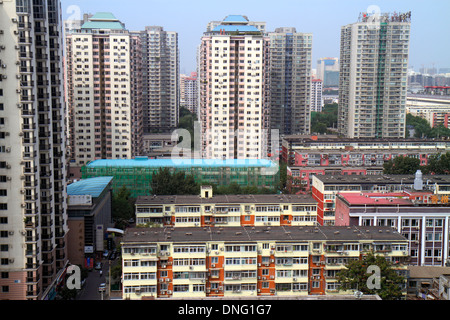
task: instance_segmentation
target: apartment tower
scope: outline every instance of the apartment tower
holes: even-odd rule
[[[239,15],[229,15],[219,24],[205,32],[201,40],[198,59],[199,63],[198,75],[200,83],[199,93],[200,97],[199,114],[202,135],[201,147],[202,157],[210,159],[260,159],[266,156],[267,142],[266,132],[268,127],[267,119],[268,93],[266,86],[268,74],[267,59],[268,49],[267,40],[260,29],[250,23],[247,17]]]
[[[148,26],[141,32],[144,60],[143,73],[144,77],[143,82],[143,124],[145,133],[168,133],[177,128],[179,116],[180,92],[178,33],[171,31],[166,31],[160,26]]]
[[[81,166],[94,159],[120,159],[129,158],[140,153],[139,149],[141,136],[139,127],[142,104],[141,100],[137,94],[143,82],[138,80],[141,75],[138,65],[143,63],[139,57],[140,41],[139,37],[131,35],[122,23],[110,13],[100,12],[90,17],[78,28],[74,28],[66,37],[67,83],[70,127],[71,160],[74,166]]]
[[[197,114],[198,110],[198,80],[196,72],[191,72],[190,76],[184,75],[180,75],[180,105],[186,107],[191,113]]]
[[[311,61],[312,45],[312,34],[308,33],[298,33],[295,28],[276,28],[275,31],[268,34],[270,38],[270,124],[271,130],[279,130],[279,135],[302,134],[309,134],[310,130]]]
[[[322,95],[323,87],[323,81],[319,79],[312,79],[311,84],[311,111],[314,112],[322,112],[323,104],[323,99]]]
[[[358,22],[341,27],[339,101],[338,124],[339,133],[344,136],[352,138],[394,138],[405,137],[407,75],[410,33],[410,12],[399,14],[382,14],[378,16],[369,16],[365,13],[360,15]]]
[[[65,107],[63,95],[62,38],[62,29],[60,1],[54,0],[0,1],[0,186],[0,299],[27,300],[52,299],[55,285],[67,265],[67,229],[66,182]]]

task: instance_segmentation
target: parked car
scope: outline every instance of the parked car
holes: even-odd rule
[[[103,253],[103,258],[108,258],[109,253],[108,250],[105,250]]]
[[[106,283],[101,283],[99,286],[98,291],[101,292],[105,292],[106,290]]]

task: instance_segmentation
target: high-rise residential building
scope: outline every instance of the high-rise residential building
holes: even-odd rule
[[[198,59],[198,75],[200,83],[199,93],[200,97],[199,116],[201,127],[201,154],[203,158],[214,159],[260,159],[265,157],[267,149],[268,109],[268,92],[267,88],[268,74],[267,58],[268,50],[267,39],[260,30],[249,22],[247,17],[239,15],[229,15],[221,23],[205,32],[201,40]]]
[[[0,185],[0,299],[25,300],[53,299],[55,285],[67,266],[67,225],[66,184],[65,105],[63,96],[62,29],[60,1],[53,0],[27,1],[0,1]]]
[[[186,107],[190,111],[196,115],[198,111],[198,80],[196,72],[191,72],[190,76],[184,75],[180,75],[180,105]]]
[[[335,58],[326,57],[328,58],[321,58],[317,61],[316,70],[316,78],[322,80],[324,87],[337,87],[339,84],[339,58],[333,57]]]
[[[339,133],[344,136],[352,138],[366,137],[387,138],[405,137],[407,77],[410,33],[410,13],[396,14],[383,14],[378,18],[363,14],[356,23],[341,27],[339,101],[338,124]]]
[[[312,79],[311,84],[311,111],[314,112],[321,112],[323,107],[322,88],[323,90],[323,81],[319,79]]]
[[[81,166],[92,160],[105,158],[112,159],[130,158],[134,155],[139,154],[140,138],[139,119],[142,106],[139,96],[140,80],[141,74],[139,65],[143,63],[139,58],[140,38],[130,34],[123,24],[112,13],[100,12],[90,17],[78,28],[74,28],[66,35],[67,85],[70,128],[71,161],[76,166]]]
[[[180,97],[178,33],[171,31],[166,31],[160,26],[147,26],[144,31],[140,32],[142,39],[142,44],[144,53],[143,80],[143,124],[145,133],[166,133],[170,132],[178,126]]]
[[[310,130],[311,60],[312,46],[312,34],[308,33],[298,33],[295,28],[278,28],[273,32],[268,33],[270,40],[270,130],[279,130],[279,135],[302,134],[308,134]]]

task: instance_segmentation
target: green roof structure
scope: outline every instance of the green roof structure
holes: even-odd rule
[[[137,157],[134,159],[101,159],[90,162],[81,168],[82,179],[105,176],[114,177],[112,184],[112,188],[113,192],[118,191],[122,186],[126,186],[131,193],[132,198],[143,195],[152,195],[151,187],[152,181],[152,176],[158,172],[160,168],[168,168],[172,173],[183,172],[187,175],[192,175],[197,183],[202,184],[214,184],[218,186],[225,186],[232,183],[236,183],[241,186],[248,186],[265,187],[274,188],[278,183],[280,178],[278,163],[264,159],[229,159],[225,160],[213,159],[149,159],[146,157]]]
[[[125,30],[125,25],[116,18],[112,13],[106,12],[99,12],[89,18],[89,20],[82,25],[81,29],[102,29],[121,30]]]

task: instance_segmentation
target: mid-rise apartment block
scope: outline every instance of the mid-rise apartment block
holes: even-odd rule
[[[77,28],[73,28],[66,36],[67,84],[69,116],[71,163],[76,166],[81,166],[92,160],[104,158],[115,159],[132,158],[134,152],[138,153],[141,145],[140,127],[141,101],[136,90],[139,90],[141,84],[139,66],[143,62],[139,58],[140,53],[136,51],[140,40],[136,37],[131,35],[122,23],[110,13],[100,12],[90,17]]]
[[[435,195],[431,192],[408,191],[404,192],[392,193],[351,193],[341,192],[336,197],[336,205],[335,226],[390,226],[408,240],[408,250],[407,254],[410,258],[409,264],[420,266],[449,266],[449,226],[450,208],[448,204],[448,195],[440,196]]]
[[[371,17],[366,14],[360,16],[358,22],[341,27],[339,101],[338,124],[339,134],[352,138],[400,138],[405,136],[407,77],[411,20],[410,13],[382,14],[378,17]]]
[[[353,291],[339,291],[337,273],[353,260],[361,259],[367,252],[372,251],[377,255],[381,255],[394,264],[398,272],[405,274],[407,260],[407,241],[401,234],[389,227],[358,226],[348,227],[266,227],[222,227],[153,228],[137,228],[127,229],[121,243],[122,255],[122,298],[135,300],[157,298],[220,298],[295,297],[313,295],[332,295],[336,298],[343,294],[353,294]],[[405,288],[405,282],[397,284]]]
[[[144,59],[144,65],[142,70],[143,76],[143,119],[144,133],[169,133],[177,127],[179,116],[180,89],[178,33],[173,31],[165,31],[163,27],[159,26],[147,26],[144,31],[138,32],[142,39],[142,44]]]
[[[65,109],[63,90],[62,41],[62,27],[60,1],[52,0],[36,1],[0,1],[0,186],[0,299],[29,300],[52,299],[58,278],[63,274],[68,263],[67,246],[66,162]]]
[[[303,33],[297,32],[295,28],[276,28],[274,32],[269,32],[268,35],[270,42],[269,46],[270,84],[270,126],[271,130],[279,130],[279,136],[293,134],[308,134],[310,131],[310,113],[312,105],[311,100],[311,69],[312,37],[312,33]]]
[[[320,225],[334,225],[335,221],[336,195],[343,192],[350,193],[380,193],[378,194],[401,192],[408,190],[416,192],[421,192],[432,193],[438,196],[446,196],[450,195],[450,180],[448,175],[423,175],[420,171],[414,175],[369,175],[365,176],[355,175],[312,175],[312,196],[318,202],[317,209],[317,220]],[[419,186],[414,185],[417,178],[421,181]]]
[[[382,175],[384,163],[399,157],[412,157],[420,160],[420,166],[426,166],[431,156],[448,152],[450,148],[450,143],[445,140],[428,140],[416,138],[404,139],[374,139],[370,138],[362,139],[339,138],[333,135],[320,135],[316,136],[296,135],[283,137],[282,158],[288,165],[288,176],[292,177],[292,187],[300,188],[306,191],[310,190],[313,175]]]
[[[201,186],[200,197],[196,195],[152,196],[141,196],[136,199],[136,225],[154,224],[163,226],[186,227],[201,227],[264,226],[316,226],[317,202],[309,195],[281,195],[276,194],[236,195],[213,195],[212,186]]]
[[[212,159],[261,159],[267,156],[268,103],[268,94],[266,83],[268,79],[267,53],[268,48],[267,40],[262,31],[250,23],[247,17],[237,15],[229,15],[220,24],[204,33],[198,53],[198,76],[200,83],[199,93],[200,97],[199,112],[199,119],[201,127],[201,154],[203,158]]]

